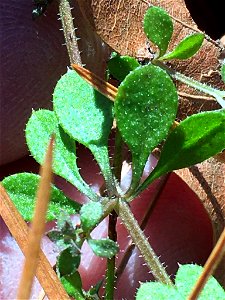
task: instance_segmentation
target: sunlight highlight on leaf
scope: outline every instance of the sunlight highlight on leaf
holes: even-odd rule
[[[118,80],[120,81],[124,80],[124,79],[130,72],[131,71],[140,66],[140,65],[136,59],[132,57],[128,56],[120,56],[119,54],[115,53],[111,56],[111,57],[107,64],[108,70],[110,74]]]
[[[2,182],[10,197],[21,214],[26,221],[30,221],[32,220],[35,201],[35,197],[40,177],[40,176],[35,174],[29,173],[17,173],[19,174],[12,175],[5,178]],[[47,216],[48,221],[56,219],[60,215],[62,207],[69,214],[73,214],[79,211],[81,205],[77,203],[66,197],[59,189],[52,185],[52,189]]]
[[[59,124],[58,120],[54,112],[47,110],[43,109],[38,111],[33,111],[33,112],[26,126],[26,139],[28,147],[32,155],[36,161],[40,164],[42,164],[49,139],[52,133],[56,134],[55,135],[55,143],[53,161],[53,169],[54,173],[60,176],[68,181],[79,189],[83,193],[88,197],[93,200],[97,201],[99,198],[95,192],[88,185],[81,177],[76,163],[76,148],[75,141],[67,134],[64,131]]]
[[[160,60],[182,59],[187,59],[195,55],[200,48],[204,40],[204,34],[199,33],[195,33],[184,38],[176,47],[172,52],[165,54],[162,58],[161,56]]]
[[[205,112],[190,116],[183,121],[171,132],[166,141],[163,148],[157,165],[153,171],[138,190],[138,194],[142,191],[154,180],[171,171],[183,168],[199,163],[215,155],[225,149],[225,109],[220,109],[222,110]]]
[[[109,162],[108,151],[108,139],[113,121],[113,103],[97,91],[74,71],[70,70],[60,78],[55,88],[53,96],[53,105],[60,124],[67,133],[75,140],[81,143],[90,149],[99,165],[104,176],[109,190],[113,190],[113,179]]]
[[[128,75],[119,87],[115,102],[115,114],[118,126],[119,129],[124,140],[128,145],[132,153],[133,175],[131,188],[135,188],[139,182],[147,159],[152,150],[165,138],[176,116],[178,98],[176,89],[171,79],[164,70],[152,65],[149,65],[137,68]]]

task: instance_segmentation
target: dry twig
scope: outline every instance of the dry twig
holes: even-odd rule
[[[19,246],[22,252],[25,253],[28,240],[28,227],[18,211],[2,185],[0,183],[0,214],[12,235],[15,239]],[[51,265],[42,251],[40,250],[39,258],[39,262],[37,267],[36,274],[37,278],[45,291],[46,294],[49,299],[59,300],[64,299],[70,299],[64,289],[61,283],[53,269]]]
[[[225,227],[217,243],[209,257],[205,264],[203,271],[201,275],[195,285],[191,293],[188,297],[187,299],[190,300],[196,300],[207,282],[208,279],[212,274],[217,267],[225,253]]]

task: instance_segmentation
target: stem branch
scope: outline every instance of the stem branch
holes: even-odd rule
[[[105,295],[105,299],[108,300],[114,299],[114,290],[116,278],[115,269],[115,256],[110,259],[107,259],[107,269],[106,276]],[[116,131],[115,142],[115,148],[113,164],[114,168],[114,174],[117,180],[120,182],[121,178],[122,160],[122,146],[123,144],[121,135],[117,127]],[[117,217],[117,213],[113,210],[109,216],[108,235],[110,239],[116,242],[117,240],[117,233],[116,229]]]
[[[70,5],[68,0],[59,0],[59,12],[63,30],[64,35],[66,44],[67,50],[71,64],[77,64],[81,66],[82,66],[82,63],[78,46],[77,41],[77,39],[73,22],[73,17],[72,17]]]
[[[106,276],[105,295],[105,299],[108,300],[114,299],[114,295],[115,279],[115,256],[111,257],[113,258],[107,259],[107,269]],[[108,235],[110,239],[116,242],[117,240],[116,224],[117,222],[117,215],[115,211],[111,211],[113,212],[109,215],[109,224]]]
[[[117,127],[116,129],[115,144],[114,161],[113,163],[114,167],[114,173],[116,178],[120,183],[121,178],[121,174],[123,158],[122,155],[123,142],[122,137]]]
[[[165,269],[159,260],[153,249],[151,247],[148,241],[140,227],[137,221],[133,215],[127,203],[124,201],[120,199],[118,203],[118,213],[122,221],[130,234],[133,241],[139,249],[144,259],[148,266],[151,270],[155,278],[161,282],[165,284],[167,284],[172,285],[172,281],[170,280],[169,276],[166,272]]]
[[[155,192],[154,193],[151,198],[151,200],[141,221],[139,227],[140,225],[141,230],[144,230],[145,229],[150,216],[154,208],[157,201],[158,201],[161,194],[169,178],[170,174],[169,174],[162,176],[159,180],[159,182]],[[118,267],[117,268],[116,275],[117,281],[123,272],[132,254],[135,247],[135,245],[130,241],[126,249],[122,259]]]
[[[173,78],[184,83],[189,86],[204,93],[208,94],[214,97],[220,105],[224,108],[225,106],[225,100],[222,98],[225,98],[225,91],[222,91],[217,89],[213,87],[200,82],[184,75],[168,67],[164,64],[162,63],[158,60],[153,60],[152,63],[160,67],[168,72],[171,76]]]

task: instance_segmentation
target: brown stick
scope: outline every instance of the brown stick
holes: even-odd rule
[[[32,223],[31,228],[29,232],[28,239],[28,243],[25,252],[25,261],[22,273],[17,295],[17,299],[29,299],[33,282],[37,267],[39,258],[41,240],[45,230],[45,224],[46,216],[50,194],[52,178],[52,166],[53,144],[53,138],[51,138],[46,154],[44,163],[40,170],[40,174],[41,176],[37,192],[36,199],[36,204]]]
[[[11,233],[15,239],[23,253],[25,253],[27,245],[28,239],[28,227],[22,218],[3,186],[0,183],[0,214],[8,227]],[[58,299],[56,300],[65,299],[70,299],[64,289],[60,281],[54,271],[51,265],[42,251],[40,249],[39,262],[37,268],[36,275],[45,292],[49,299]]]
[[[188,297],[187,299],[190,300],[196,300],[199,295],[207,282],[207,281],[209,277],[214,271],[218,265],[222,258],[225,253],[225,227],[217,243],[205,264],[203,271],[201,275],[195,285],[191,293]]]
[[[24,253],[28,239],[28,226],[22,218],[3,186],[2,186],[0,182],[0,214],[19,246],[22,252]],[[66,299],[70,299],[64,289],[60,281],[46,257],[44,253],[40,250],[39,263],[37,269],[36,275],[48,298],[56,300]]]
[[[115,101],[115,99],[118,89],[109,83],[105,81],[95,74],[88,70],[76,64],[72,64],[72,68],[83,78],[97,90],[101,93],[107,97],[112,101]]]

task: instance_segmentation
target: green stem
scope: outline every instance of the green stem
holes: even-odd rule
[[[120,183],[121,178],[121,174],[123,158],[122,155],[123,141],[120,133],[118,129],[119,128],[116,128],[115,145],[114,160],[113,164],[114,168],[114,173],[116,178]]]
[[[225,96],[225,91],[222,91],[200,82],[184,75],[176,71],[171,69],[164,64],[157,60],[153,60],[152,63],[162,68],[168,72],[171,76],[171,77],[184,83],[189,86],[193,87],[193,88],[202,92],[210,95],[214,97],[220,105],[224,108],[225,106],[225,100],[223,99]]]
[[[115,256],[110,259],[107,259],[107,265],[106,278],[105,291],[105,295],[104,299],[109,300],[110,300],[114,299],[114,295],[115,281]]]
[[[159,260],[153,249],[151,247],[148,241],[140,227],[137,221],[133,215],[127,203],[120,199],[118,203],[117,212],[123,223],[127,229],[133,241],[139,249],[144,259],[148,266],[151,270],[155,278],[162,283],[171,285],[173,284],[165,270],[165,269]]]
[[[134,199],[143,191],[155,180],[159,178],[165,172],[160,172],[162,171],[161,169],[159,173],[158,170],[157,166],[155,168],[149,175],[140,185],[135,191],[132,195],[128,195],[128,197],[126,199],[127,202],[131,202]]]
[[[105,295],[105,299],[108,300],[114,299],[114,290],[116,278],[115,273],[115,256],[110,259],[107,259],[107,269],[106,276]],[[123,143],[122,138],[120,132],[116,128],[115,145],[114,159],[113,163],[114,169],[114,174],[119,183],[121,179],[122,160],[123,162],[122,155],[122,149]],[[116,242],[117,240],[116,224],[117,222],[117,215],[115,211],[112,211],[112,212],[109,216],[108,235],[110,239]]]
[[[107,259],[107,267],[106,276],[105,295],[105,299],[108,300],[114,299],[114,295],[115,279],[115,257],[114,255],[111,259]],[[116,242],[117,240],[116,224],[117,222],[117,215],[115,211],[113,211],[109,216],[109,226],[108,235],[110,239]]]
[[[99,222],[99,223],[105,219],[113,210],[117,204],[118,200],[119,199],[110,199],[110,200],[107,198],[103,198],[102,202],[101,202],[103,206],[103,213],[102,217]],[[94,229],[93,227],[92,231]]]
[[[108,197],[111,198],[115,198],[117,195],[117,191],[115,181],[112,172],[110,164],[108,150],[107,146],[97,147],[96,145],[92,144],[89,148],[93,154],[100,168],[105,180],[105,183]]]
[[[151,214],[152,214],[154,208],[167,182],[170,175],[167,174],[167,175],[162,176],[159,181],[159,182],[155,191],[151,197],[149,204],[141,221],[139,227],[140,225],[141,230],[143,230],[144,231],[147,225],[147,223]],[[120,276],[123,272],[132,254],[135,247],[135,244],[134,244],[130,241],[126,250],[119,265],[118,265],[116,273],[116,279],[118,280]]]
[[[132,201],[129,199],[136,197],[135,191],[139,185],[143,172],[145,165],[143,162],[144,162],[147,160],[144,154],[144,157],[141,152],[140,155],[136,155],[132,154],[132,179],[131,184],[128,190],[124,196],[125,199],[126,197],[127,202]],[[129,200],[129,201],[127,200],[128,198]],[[140,163],[141,162],[143,163]]]
[[[70,5],[68,0],[59,0],[59,12],[63,30],[65,40],[66,44],[67,50],[71,64],[77,64],[81,66],[82,66],[82,62],[81,60],[80,53],[77,42],[77,39],[73,22],[73,17],[72,17]]]

